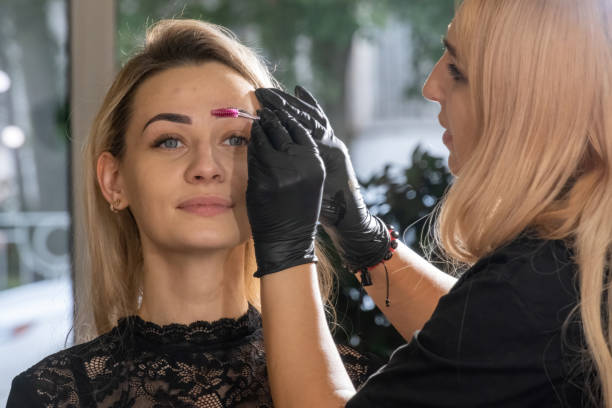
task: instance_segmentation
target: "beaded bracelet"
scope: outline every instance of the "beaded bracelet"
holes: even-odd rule
[[[399,233],[395,230],[393,226],[389,226],[388,228],[390,236],[390,241],[384,256],[382,260],[378,263],[374,265],[370,266],[355,268],[354,273],[360,272],[362,286],[371,286],[372,284],[371,276],[369,271],[381,264],[385,267],[386,287],[386,295],[385,304],[388,308],[390,306],[389,293],[389,280],[388,271],[385,262],[391,259],[398,245],[397,238],[399,237]]]

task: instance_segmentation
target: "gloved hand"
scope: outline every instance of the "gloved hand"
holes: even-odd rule
[[[274,112],[264,108],[259,112],[261,120],[253,122],[250,142],[248,146],[248,180],[246,197],[248,214],[252,231],[258,268],[255,276],[259,277],[295,266],[318,261],[314,252],[317,220],[319,216],[325,172],[324,166],[315,143],[306,130],[299,123],[284,112]]]
[[[274,109],[287,112],[309,131],[316,142],[325,165],[326,173],[320,220],[347,264],[352,270],[375,265],[383,260],[390,243],[390,234],[385,224],[369,212],[363,200],[358,182],[346,147],[342,141],[336,137],[327,117],[314,97],[302,87],[297,86],[295,90],[296,97],[277,89],[267,88],[256,89],[255,93],[262,105]]]

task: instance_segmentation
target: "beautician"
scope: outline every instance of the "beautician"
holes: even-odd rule
[[[439,122],[446,129],[443,139],[450,152],[449,167],[456,178],[441,202],[435,225],[438,246],[449,259],[449,270],[457,266],[467,269],[458,280],[441,271],[401,243],[381,220],[371,215],[364,205],[346,147],[335,135],[322,109],[307,91],[297,87],[295,97],[274,88],[255,91],[264,108],[253,126],[248,150],[249,170],[247,201],[261,283],[264,333],[270,383],[276,407],[503,407],[612,406],[612,335],[608,295],[612,229],[612,0],[464,0],[444,38],[445,51],[424,85],[423,96],[440,104]],[[313,248],[317,221],[328,231],[348,268],[354,271],[372,298],[406,340],[383,367],[355,392],[332,342],[318,293]]]

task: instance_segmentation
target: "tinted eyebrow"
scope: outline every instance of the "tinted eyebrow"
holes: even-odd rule
[[[192,124],[192,121],[190,117],[185,115],[173,113],[161,113],[156,115],[147,121],[143,128],[143,132],[147,126],[156,121],[164,120],[167,121],[184,124]]]
[[[442,42],[444,46],[454,58],[457,58],[457,55],[455,47],[450,44],[446,37],[442,37]]]

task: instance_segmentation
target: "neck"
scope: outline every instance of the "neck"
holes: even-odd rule
[[[231,249],[213,250],[187,254],[168,254],[156,251],[147,251],[143,248],[144,261],[143,274],[143,296],[139,316],[145,320],[161,325],[173,323],[189,324],[195,321],[211,321],[223,318],[236,318],[244,314],[248,308],[244,280],[244,244]]]

